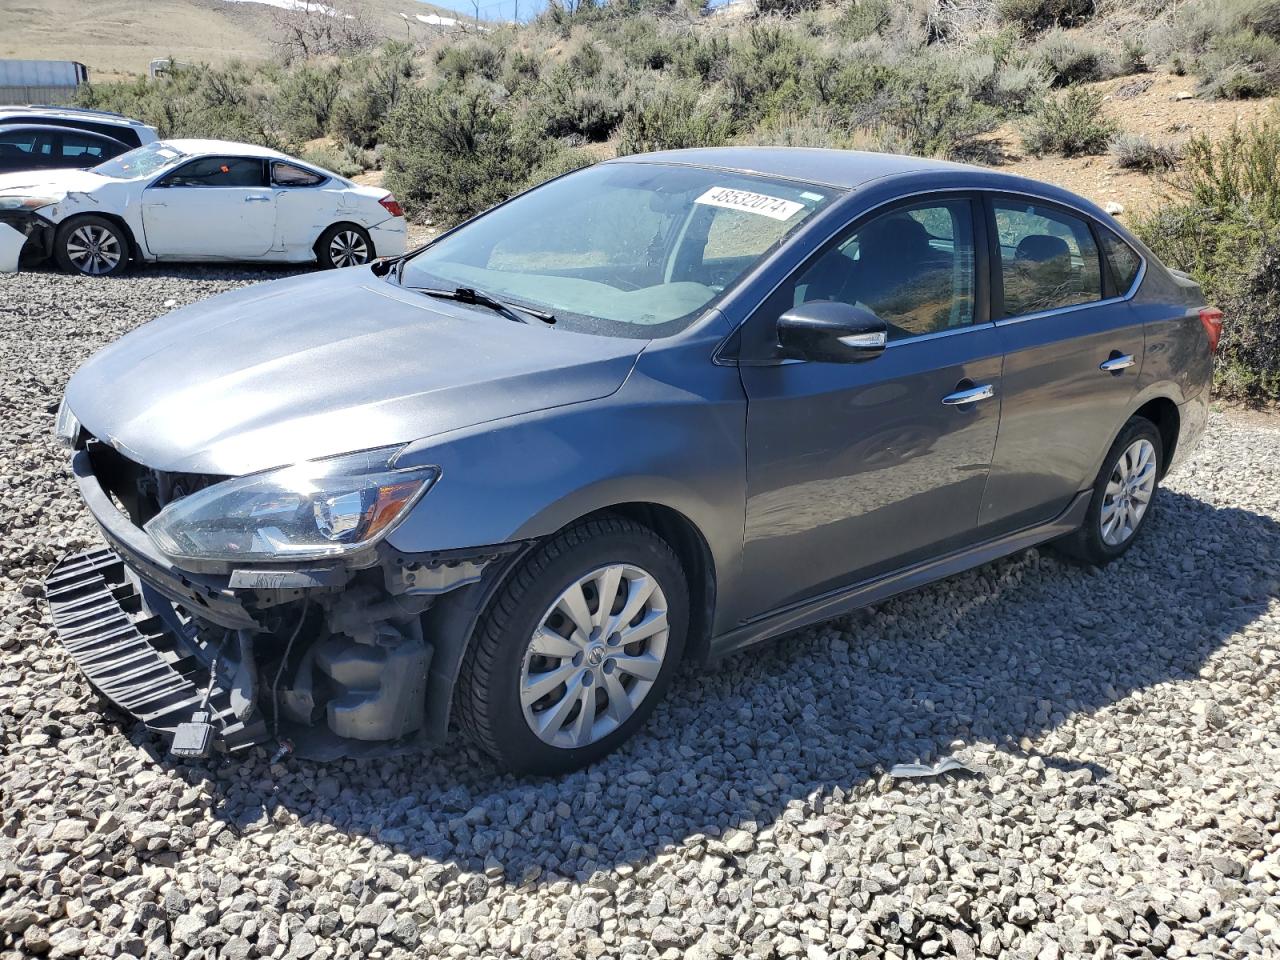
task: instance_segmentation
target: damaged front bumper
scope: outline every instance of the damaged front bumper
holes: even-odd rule
[[[32,211],[26,210],[0,210],[0,273],[17,271],[22,260],[27,259],[37,260],[47,258],[52,252],[55,225]]]
[[[300,754],[324,758],[357,754],[443,736],[462,632],[468,631],[478,602],[458,603],[456,599],[519,543],[458,554],[421,556],[400,554],[384,544],[353,563],[287,567],[259,565],[198,573],[177,568],[114,501],[96,475],[89,451],[81,448],[71,463],[79,490],[110,548],[67,556],[46,579],[46,595],[59,639],[96,689],[149,728],[170,738],[194,717],[207,726],[209,748],[232,752],[275,737],[292,744]],[[433,604],[451,595],[433,620]],[[437,646],[447,653],[434,664]]]

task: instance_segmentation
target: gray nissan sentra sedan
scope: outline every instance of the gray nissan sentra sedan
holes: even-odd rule
[[[279,738],[314,756],[380,751],[444,737],[452,721],[508,770],[547,773],[578,767],[614,749],[646,720],[682,661],[701,662],[1047,540],[1090,563],[1105,564],[1130,548],[1149,513],[1159,480],[1192,449],[1203,429],[1221,314],[1098,207],[1061,189],[985,170],[913,158],[819,150],[731,148],[658,153],[602,163],[516,197],[403,258],[226,293],[142,326],[88,361],[72,378],[56,426],[108,546],[64,559],[47,581],[57,634],[96,688],[191,757]]]

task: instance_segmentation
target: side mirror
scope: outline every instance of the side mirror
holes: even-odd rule
[[[814,301],[801,304],[782,314],[777,323],[778,341],[784,358],[810,361],[843,363],[869,360],[884,352],[888,339],[888,329],[885,322],[869,310],[842,302]]]

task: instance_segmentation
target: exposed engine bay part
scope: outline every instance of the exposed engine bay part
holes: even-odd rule
[[[314,667],[326,676],[336,690],[325,706],[328,727],[338,736],[360,740],[394,740],[419,730],[423,723],[426,677],[432,650],[423,641],[420,623],[416,619],[402,629],[385,622],[377,626],[375,644],[351,643],[344,635],[332,634],[315,649]]]

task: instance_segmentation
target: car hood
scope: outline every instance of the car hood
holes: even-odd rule
[[[22,171],[0,175],[0,196],[49,196],[55,199],[60,199],[70,193],[84,193],[91,192],[111,180],[86,170],[74,169]]]
[[[272,282],[221,295],[145,324],[91,358],[74,374],[65,400],[86,430],[136,461],[164,471],[240,475],[296,462],[425,438],[492,420],[606,396],[620,388],[646,341],[573,333],[536,322],[521,325],[495,313],[431,299],[374,277],[365,267]]]

